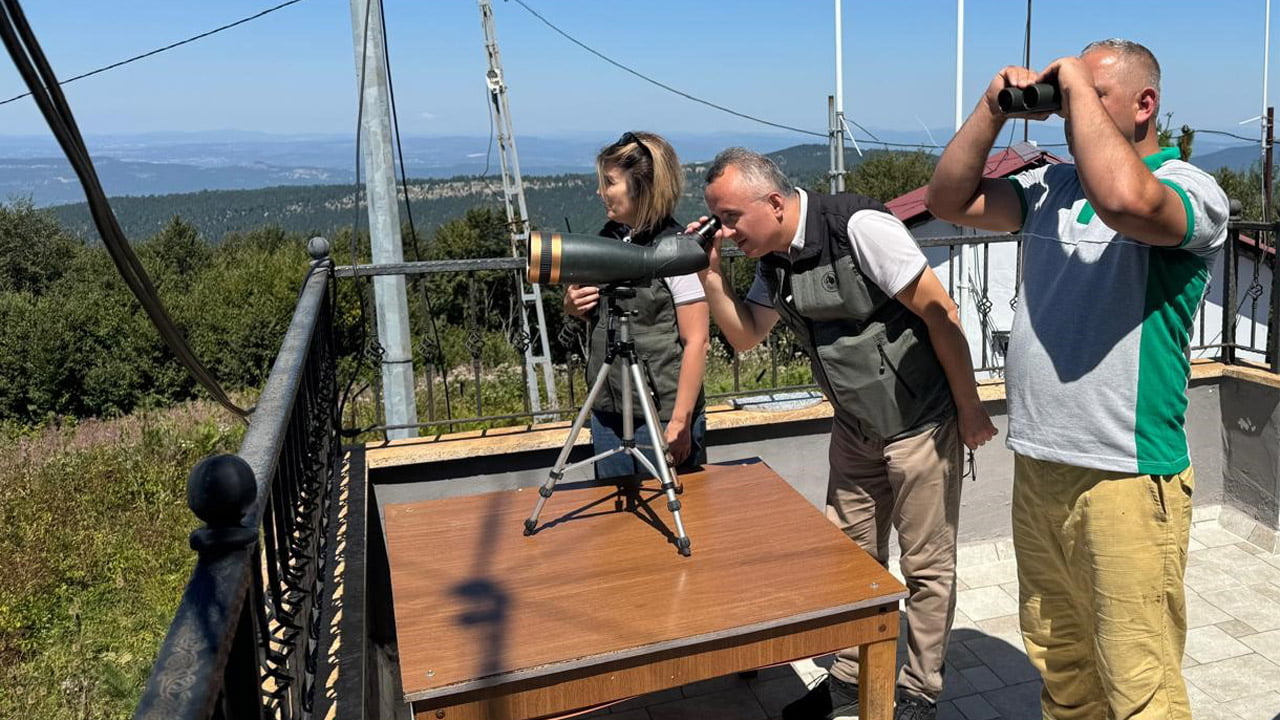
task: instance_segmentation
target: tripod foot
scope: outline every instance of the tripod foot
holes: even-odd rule
[[[680,555],[688,557],[691,556],[691,540],[687,537],[680,537],[675,539],[675,543],[678,549]]]
[[[535,520],[531,519],[526,519],[524,522],[524,527],[523,534],[526,536],[530,536],[535,533],[537,524]]]

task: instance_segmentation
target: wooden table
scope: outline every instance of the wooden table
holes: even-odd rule
[[[417,718],[439,720],[518,720],[548,716],[733,673],[861,646],[862,719],[887,720],[892,716],[899,601],[906,589],[762,462],[707,467],[703,472],[683,475],[682,518],[692,542],[692,557],[681,557],[670,540],[671,516],[653,480],[640,490],[637,509],[625,510],[613,486],[560,485],[542,512],[539,532],[524,537],[522,525],[538,498],[535,488],[386,506],[385,521],[403,691]]]

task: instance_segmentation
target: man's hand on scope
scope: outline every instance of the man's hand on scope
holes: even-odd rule
[[[720,246],[724,238],[724,229],[720,228],[715,234],[711,242],[707,243],[706,249],[708,254],[709,262],[708,267],[698,272],[699,279],[705,281],[708,274],[720,274],[720,261],[721,257]],[[701,216],[697,221],[689,223],[686,227],[685,232],[692,233],[709,220],[710,216]]]
[[[598,286],[592,285],[578,285],[572,284],[567,286],[563,303],[565,313],[575,317],[584,317],[598,305],[600,292]]]

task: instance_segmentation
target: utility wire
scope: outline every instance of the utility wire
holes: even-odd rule
[[[358,379],[360,366],[368,359],[365,347],[370,340],[366,293],[371,285],[371,280],[359,272],[358,243],[362,185],[360,181],[361,173],[361,145],[364,110],[364,90],[366,81],[369,26],[372,2],[366,2],[362,30],[362,43],[359,63],[360,73],[357,95],[357,110],[355,140],[355,158],[353,214],[349,246],[350,260],[353,270],[353,280],[359,300],[358,306],[359,314],[358,324],[359,336],[356,346],[359,356],[338,402],[339,418],[352,398],[364,392],[367,384],[355,391],[355,385]],[[360,283],[363,276],[363,288]]]
[[[741,118],[766,125],[807,135],[826,138],[829,134],[799,128],[769,121],[734,110],[687,93],[648,76],[609,57],[580,41],[548,20],[521,0],[514,0],[514,2],[551,29],[571,42],[608,63],[653,85],[685,98]],[[853,139],[857,142],[888,147],[923,149],[931,147],[928,143],[898,143],[882,141],[867,129],[855,121],[845,119],[871,138],[867,139]],[[1256,138],[1250,138],[1223,131],[1205,130],[1195,130],[1194,132],[1223,135],[1255,143],[1260,141]],[[1066,147],[1066,143],[1037,143],[1037,147]],[[1024,56],[1026,53],[1026,42],[1024,38]],[[1012,138],[1008,146],[1012,145]]]
[[[208,391],[213,399],[242,418],[250,414],[232,402],[212,375],[197,358],[158,297],[152,282],[130,246],[111,209],[71,111],[54,73],[28,24],[18,0],[0,0],[0,38],[83,186],[88,206],[103,242],[122,277],[142,306],[165,343],[196,381]]]
[[[59,83],[63,85],[107,71],[178,47],[215,34],[259,18],[283,8],[304,1],[302,0],[288,0],[288,1],[262,11],[256,14],[188,38],[124,60],[113,63],[79,75],[74,76]],[[28,92],[0,101],[2,105],[30,96],[32,92]]]
[[[1192,134],[1199,133],[1221,135],[1247,141],[1251,143],[1257,143],[1261,142],[1261,138],[1251,138],[1238,135],[1231,132],[1199,129],[1195,129],[1188,133],[1183,134]],[[1182,135],[1180,135],[1172,139],[1178,139],[1182,137]]]
[[[675,94],[726,113],[762,124],[803,134],[826,138],[828,134],[797,128],[751,116],[694,96],[658,81],[612,59],[575,38],[546,19],[521,0],[515,0],[515,2],[554,31],[585,50],[610,64],[643,80]]]

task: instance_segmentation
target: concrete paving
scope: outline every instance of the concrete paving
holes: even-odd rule
[[[1213,506],[1195,509],[1187,571],[1188,636],[1183,666],[1194,718],[1198,720],[1280,720],[1280,549],[1275,542],[1256,544],[1237,533],[1248,530],[1230,513]],[[948,660],[946,687],[939,706],[939,720],[1039,719],[1039,676],[1027,661],[1018,630],[1018,588],[1011,540],[997,540],[963,544],[959,553],[960,594]],[[633,699],[585,715],[619,720],[768,720],[780,717],[782,707],[824,676],[830,656],[762,670],[754,677],[727,676]]]

